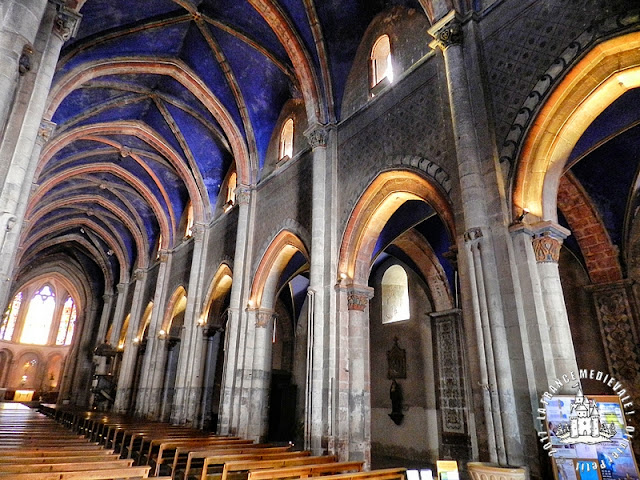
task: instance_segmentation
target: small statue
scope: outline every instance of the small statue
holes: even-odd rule
[[[389,415],[396,425],[400,425],[402,421],[404,415],[402,413],[402,392],[401,387],[394,378],[391,383],[390,392],[390,397],[392,405],[392,411]]]

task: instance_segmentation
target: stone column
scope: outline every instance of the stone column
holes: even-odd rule
[[[32,59],[34,51],[34,44],[47,4],[47,0],[6,0],[2,9],[4,13],[0,27],[0,63],[3,67],[0,72],[0,138],[2,135],[15,97],[15,93],[19,82],[19,77],[27,73],[32,67]]]
[[[213,327],[206,327],[202,329],[202,334],[204,338],[204,350],[206,353],[204,363],[202,401],[202,413],[199,427],[209,431],[213,427],[212,420],[213,398],[215,383],[215,376],[217,365],[217,361],[223,330]]]
[[[0,216],[4,225],[16,223],[10,230],[5,232],[3,242],[0,249],[0,303],[4,305],[7,303],[12,275],[24,216],[42,146],[37,140],[39,133],[46,139],[50,133],[52,124],[45,125],[48,134],[42,130],[42,120],[49,90],[62,45],[77,31],[80,16],[62,5],[49,3],[34,43],[34,52],[43,52],[39,57],[34,53],[32,69],[24,76],[24,82],[18,90],[0,148],[0,158],[5,159],[1,163],[8,166],[0,190]],[[29,8],[23,12],[25,16],[15,26],[22,24],[22,20],[33,23],[33,9]],[[34,0],[20,1],[11,3],[35,6],[41,3]]]
[[[153,303],[153,308],[148,331],[147,343],[141,372],[140,385],[137,395],[136,414],[143,415],[154,418],[158,413],[165,363],[165,356],[166,350],[164,345],[166,336],[160,334],[164,318],[167,299],[172,261],[172,253],[165,250],[160,252],[159,266]]]
[[[332,420],[332,433],[335,438],[335,451],[342,460],[355,460],[364,461],[366,466],[370,467],[371,457],[371,419],[369,333],[369,302],[373,295],[373,289],[367,286],[353,285],[338,286],[340,304],[337,331],[338,350],[336,380],[332,382],[329,398],[331,406],[329,416]]]
[[[106,334],[108,327],[109,321],[113,308],[114,292],[110,290],[103,295],[103,307],[98,330],[96,338],[96,345],[106,342]]]
[[[144,300],[148,271],[141,269],[136,269],[134,278],[136,282],[132,302],[132,306],[127,330],[125,338],[124,350],[122,354],[122,361],[117,382],[116,396],[113,408],[116,413],[124,413],[128,412],[131,402],[132,397],[136,392],[132,391],[139,341],[134,341],[137,337],[141,318],[144,313],[146,307]]]
[[[248,303],[250,292],[250,281],[251,249],[254,225],[254,212],[255,198],[252,194],[253,190],[246,186],[241,186],[236,189],[236,202],[239,207],[236,238],[236,251],[234,259],[234,276],[231,291],[228,315],[221,398],[218,425],[218,433],[223,434],[234,434],[238,431],[240,402],[243,379],[242,369],[244,360],[247,325],[245,307]]]
[[[558,263],[562,242],[571,232],[556,223],[546,221],[533,225],[534,230],[533,249],[537,264],[542,292],[542,296],[549,332],[549,338],[555,371],[554,377],[572,372],[578,372],[578,368],[559,274]]]
[[[614,283],[590,285],[586,288],[591,293],[596,311],[610,375],[623,384],[633,399],[634,405],[640,405],[640,335],[633,321],[638,318],[633,298],[632,280],[623,280]]]
[[[172,409],[172,423],[195,423],[197,418],[202,395],[203,369],[203,339],[200,331],[202,299],[207,287],[204,283],[206,278],[205,274],[207,266],[207,245],[210,231],[202,224],[195,224],[193,228],[193,238],[194,244],[189,281],[189,285],[182,338],[180,345],[180,354],[175,386],[174,405]]]
[[[106,341],[115,348],[117,345],[125,316],[130,283],[122,282],[116,285],[117,294],[116,305],[115,309],[109,337]]]
[[[435,39],[430,46],[442,49],[450,105],[464,221],[461,230],[465,233],[457,239],[459,251],[466,253],[460,260],[460,277],[464,291],[469,293],[463,297],[466,327],[475,333],[474,353],[478,361],[471,359],[476,380],[473,384],[476,396],[483,406],[487,432],[486,445],[490,461],[502,464],[522,465],[527,463],[525,450],[536,443],[525,446],[525,438],[531,428],[531,396],[523,370],[524,366],[521,350],[520,323],[521,307],[514,295],[514,274],[512,270],[512,248],[504,220],[498,173],[485,137],[490,137],[482,120],[486,114],[482,96],[467,78],[467,68],[477,68],[472,35],[465,40],[469,45],[463,48],[463,27],[453,10],[432,27],[429,32]],[[465,26],[471,31],[473,26],[471,22]]]
[[[73,359],[75,364],[72,379],[70,383],[71,389],[69,393],[72,404],[81,407],[87,407],[88,405],[90,386],[92,382],[92,370],[93,366],[92,359],[91,348],[93,340],[93,333],[97,317],[97,312],[96,305],[92,302],[87,311],[84,312],[79,341],[77,343],[78,348],[74,353]]]
[[[311,449],[314,454],[320,454],[327,448],[331,451],[335,446],[329,434],[330,410],[329,400],[335,362],[331,360],[331,343],[337,340],[331,332],[335,330],[336,300],[334,287],[337,276],[337,246],[339,242],[337,232],[337,217],[336,154],[335,129],[330,125],[315,124],[310,126],[305,135],[312,149],[313,175],[310,279],[309,290],[312,294],[309,298],[308,353],[308,377],[306,397],[307,411],[305,425],[305,448]]]

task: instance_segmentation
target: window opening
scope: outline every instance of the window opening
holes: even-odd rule
[[[280,136],[279,155],[279,160],[281,161],[287,158],[292,158],[293,154],[293,145],[294,123],[293,118],[288,118],[283,125]]]
[[[14,298],[10,306],[5,313],[3,317],[2,322],[0,325],[0,339],[4,340],[11,341],[17,320],[20,308],[22,301],[22,292],[19,292]]]
[[[185,232],[185,238],[190,238],[193,234],[193,226],[194,222],[193,213],[193,206],[191,202],[189,202],[189,205],[187,211],[187,216]]]
[[[20,342],[21,343],[43,345],[47,344],[52,321],[56,305],[55,296],[50,287],[45,285],[39,291],[35,293],[29,304]]]
[[[371,87],[374,87],[381,83],[386,77],[389,83],[393,82],[393,73],[389,37],[385,34],[378,38],[372,49],[371,56]]]
[[[235,202],[237,183],[237,174],[235,171],[230,173],[227,183],[227,194],[226,201],[223,208],[225,212],[229,211],[233,206]]]
[[[72,298],[68,297],[64,304],[59,327],[56,339],[56,345],[62,345],[67,346],[71,344],[76,320],[76,307]]]
[[[382,323],[390,323],[410,319],[410,307],[408,285],[408,279],[405,269],[399,265],[393,265],[386,270],[383,276],[381,285],[382,293]]]

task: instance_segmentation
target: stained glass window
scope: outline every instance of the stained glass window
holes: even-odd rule
[[[49,286],[44,285],[33,297],[29,303],[28,309],[20,341],[20,343],[43,345],[47,344],[52,321],[56,305],[54,293]]]
[[[5,313],[2,319],[2,323],[0,325],[0,339],[10,341],[12,338],[16,323],[22,300],[22,292],[19,292],[14,298],[12,303]]]
[[[56,345],[70,345],[73,335],[76,317],[76,308],[72,298],[68,297],[64,305],[56,340]]]

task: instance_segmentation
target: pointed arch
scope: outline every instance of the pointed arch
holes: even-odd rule
[[[297,253],[301,253],[305,258],[307,263],[309,263],[309,255],[307,249],[298,236],[288,230],[282,230],[276,236],[268,247],[263,255],[256,271],[252,285],[250,300],[254,304],[251,306],[269,309],[274,307],[274,304],[277,293],[276,289],[281,276],[289,262]]]
[[[214,276],[209,287],[206,298],[206,302],[200,318],[202,323],[206,322],[211,317],[214,321],[220,319],[223,313],[223,303],[226,296],[230,293],[233,280],[233,274],[230,266],[226,263],[222,263],[219,267]]]
[[[595,118],[625,92],[640,86],[640,59],[637,52],[640,47],[640,32],[634,32],[608,40],[594,47],[562,80],[541,109],[525,140],[518,161],[513,190],[513,214],[526,210],[544,220],[557,221],[557,197],[559,184],[567,160],[576,143]]]
[[[448,231],[450,238],[455,238],[455,229],[452,208],[445,194],[440,187],[415,172],[401,170],[395,170],[382,173],[376,177],[363,194],[353,210],[344,233],[339,255],[339,274],[344,275],[351,280],[357,279],[358,284],[367,285],[372,254],[377,240],[386,223],[397,209],[408,200],[421,200],[430,205],[441,218]]]
[[[165,314],[162,325],[162,329],[168,334],[170,332],[174,318],[186,309],[187,297],[187,293],[183,286],[179,286],[172,295],[165,310]]]

